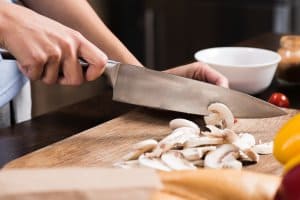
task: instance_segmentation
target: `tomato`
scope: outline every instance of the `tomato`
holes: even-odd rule
[[[284,94],[276,92],[277,93],[273,93],[270,97],[268,101],[270,103],[280,107],[284,107],[288,108],[290,104],[288,99],[287,96],[284,95]]]

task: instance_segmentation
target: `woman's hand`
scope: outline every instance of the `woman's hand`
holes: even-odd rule
[[[199,62],[195,62],[190,64],[184,65],[166,70],[165,72],[176,75],[196,80],[208,82],[216,85],[228,88],[228,79],[223,75],[206,64]]]
[[[103,73],[107,59],[106,55],[79,33],[55,21],[34,12],[26,8],[16,5],[2,2],[0,5],[0,46],[6,49],[16,57],[21,71],[32,80],[41,80],[48,84],[58,83],[65,85],[78,85],[85,81],[90,81],[95,79]],[[78,58],[82,58],[90,64],[85,74],[83,73],[82,68],[78,62]],[[58,75],[62,73],[62,78]]]

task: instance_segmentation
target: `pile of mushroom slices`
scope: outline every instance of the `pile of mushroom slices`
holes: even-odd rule
[[[230,129],[234,124],[234,116],[226,105],[219,103],[213,103],[208,107],[209,115],[204,117],[207,130],[201,132],[198,125],[191,121],[184,119],[175,119],[169,122],[169,127],[174,130],[159,142],[153,139],[142,141],[132,146],[132,151],[123,157],[121,161],[114,164],[114,166],[123,168],[146,167],[167,171],[176,170],[192,170],[198,167],[212,168],[216,169],[223,168],[228,168],[241,169],[244,163],[254,162],[255,163],[259,161],[259,154],[272,154],[273,142],[256,144],[254,136],[248,133],[237,133]]]

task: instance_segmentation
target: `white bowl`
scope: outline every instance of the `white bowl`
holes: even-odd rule
[[[275,52],[268,50],[256,48],[242,47],[216,47],[218,48],[213,48],[201,50],[195,53],[195,59],[203,62],[209,65],[227,77],[229,81],[230,88],[251,94],[259,93],[265,89],[269,86],[274,76],[277,66],[281,59],[280,55]]]

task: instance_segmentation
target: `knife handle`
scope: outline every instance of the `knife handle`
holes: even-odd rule
[[[105,71],[104,73],[107,77],[112,87],[114,87],[116,80],[119,67],[119,62],[111,60],[108,60],[105,66]],[[11,54],[7,51],[3,49],[0,49],[0,53],[3,59],[10,60],[16,60],[16,58]],[[89,63],[84,60],[85,59],[79,58],[79,62],[83,69],[83,72],[87,72],[86,71],[89,65]],[[59,74],[62,75],[63,75],[63,72],[60,71]]]

